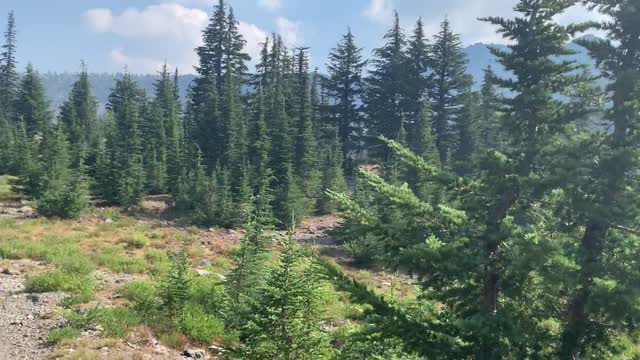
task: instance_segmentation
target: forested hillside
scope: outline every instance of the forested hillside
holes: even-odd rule
[[[435,36],[427,36],[423,20],[403,25],[397,12],[379,48],[369,53],[359,47],[359,35],[347,28],[328,57],[324,72],[309,67],[310,48],[289,48],[276,32],[263,40],[258,59],[250,59],[234,11],[224,0],[217,0],[203,34],[194,77],[184,77],[166,65],[157,76],[120,75],[110,84],[110,75],[90,76],[84,64],[64,101],[54,111],[41,75],[30,64],[18,75],[16,18],[10,13],[0,58],[0,174],[11,175],[11,190],[40,215],[52,219],[83,219],[96,206],[117,208],[131,216],[145,217],[144,200],[165,198],[171,221],[195,234],[217,227],[242,232],[242,239],[228,255],[225,272],[201,283],[191,270],[189,246],[166,242],[163,255],[149,255],[147,271],[153,282],[124,294],[128,301],[122,308],[171,346],[181,347],[177,334],[193,344],[215,345],[218,358],[273,359],[632,359],[640,358],[640,240],[638,176],[640,172],[640,5],[637,0],[586,0],[584,4],[604,21],[561,25],[557,21],[577,0],[517,0],[514,18],[490,17],[477,20],[492,25],[508,46],[463,48],[461,37],[445,16]],[[12,239],[0,237],[0,258],[30,258],[51,262],[58,272],[33,277],[29,289],[75,291],[77,296],[67,303],[81,319],[63,326],[68,337],[79,336],[89,321],[106,321],[103,313],[92,314],[78,305],[92,300],[96,289],[81,287],[97,267],[110,267],[106,254],[84,257],[81,240],[49,244],[86,260],[76,264],[46,251],[30,238]],[[296,240],[296,227],[311,216],[340,216],[340,223],[331,232],[333,253]],[[366,273],[395,274],[413,286],[403,293],[379,293],[331,259],[343,260]],[[132,255],[154,243],[144,233],[122,238]],[[58,94],[69,76],[50,76]],[[595,28],[606,37],[578,37]]]

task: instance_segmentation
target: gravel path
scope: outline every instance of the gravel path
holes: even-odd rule
[[[10,267],[0,269],[0,360],[37,359],[43,359],[51,350],[46,344],[46,338],[50,329],[56,327],[60,317],[53,314],[57,304],[64,295],[60,293],[30,294],[24,292],[24,277],[19,269],[24,265],[24,261],[10,262]]]

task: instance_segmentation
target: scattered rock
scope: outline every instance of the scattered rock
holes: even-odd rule
[[[8,268],[4,268],[3,270],[2,268],[2,274],[7,275],[19,275],[19,271],[17,270]]]
[[[104,221],[104,223],[109,224],[114,222],[115,221],[111,218],[106,218]]]
[[[211,272],[207,270],[201,269],[196,269],[196,273],[200,276],[207,276],[211,275]]]
[[[203,266],[202,267],[211,265],[213,263],[210,260],[204,259],[199,262],[199,266]]]
[[[204,359],[205,357],[205,353],[203,350],[197,349],[187,349],[183,351],[182,355],[189,358],[198,359]]]
[[[237,233],[235,230],[231,229],[226,229],[226,233],[230,235],[233,235]]]
[[[214,355],[223,355],[229,352],[228,351],[228,350],[216,345],[212,345],[208,347],[209,352],[213,354]]]

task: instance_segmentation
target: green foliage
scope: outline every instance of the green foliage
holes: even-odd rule
[[[183,314],[184,308],[189,296],[189,284],[190,280],[188,276],[188,260],[185,252],[179,252],[170,254],[171,262],[171,267],[162,284],[159,290],[159,294],[162,304],[163,309],[167,310],[167,315],[171,319],[178,319]]]
[[[78,329],[67,327],[64,328],[54,329],[47,334],[47,343],[51,345],[56,345],[64,340],[68,339],[72,339],[80,336],[82,331]]]
[[[328,336],[319,328],[318,282],[311,260],[304,255],[290,236],[281,242],[282,249],[278,263],[270,272],[260,291],[260,295],[252,305],[252,313],[241,333],[245,344],[241,350],[243,356],[258,359],[318,359],[331,358],[333,352],[329,345]]]
[[[225,330],[223,322],[217,318],[205,312],[203,308],[196,304],[190,303],[185,306],[180,322],[181,331],[188,337],[193,340],[201,343],[208,344],[213,340],[222,338],[225,334]]]
[[[141,318],[134,312],[129,309],[125,308],[113,307],[115,308],[105,308],[101,309],[98,319],[98,322],[104,329],[105,334],[110,337],[121,338],[125,338],[128,334],[130,330],[141,323]]]
[[[49,272],[33,276],[28,278],[25,283],[25,289],[30,292],[40,293],[49,292],[60,291],[78,293],[89,293],[93,292],[95,285],[94,280],[90,277],[74,275],[63,271],[55,270]]]
[[[144,233],[138,232],[132,232],[123,237],[121,240],[123,242],[129,247],[141,249],[149,245],[150,241]]]

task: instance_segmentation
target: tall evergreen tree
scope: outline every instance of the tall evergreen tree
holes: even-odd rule
[[[571,254],[579,270],[571,273],[573,286],[567,306],[559,355],[562,358],[604,358],[610,356],[627,357],[618,353],[621,349],[614,345],[613,338],[635,332],[633,324],[638,321],[640,314],[632,304],[638,301],[637,273],[637,234],[631,229],[637,225],[638,207],[638,151],[639,139],[635,130],[640,122],[638,100],[640,77],[640,9],[636,1],[620,0],[585,1],[592,10],[598,10],[606,19],[594,26],[607,34],[607,39],[585,39],[579,43],[589,50],[601,73],[607,80],[606,96],[611,105],[605,112],[604,116],[611,132],[591,132],[590,137],[578,137],[577,145],[569,154],[570,161],[561,167],[570,169],[568,183],[576,185],[566,187],[570,204],[564,204],[580,227],[576,251]]]
[[[404,125],[410,137],[408,140],[411,148],[415,151],[419,148],[421,139],[415,135],[419,135],[416,129],[418,125],[420,112],[425,97],[428,96],[429,85],[428,72],[430,65],[430,46],[427,41],[424,31],[424,26],[421,17],[416,23],[413,33],[408,42],[406,53],[406,87],[405,102],[403,106],[407,114],[407,123]]]
[[[498,119],[498,99],[493,82],[493,80],[496,76],[491,66],[489,66],[483,70],[483,79],[480,92],[480,107],[479,142],[482,148],[487,149],[500,149],[500,139]]]
[[[63,125],[58,125],[56,130],[47,133],[44,140],[45,154],[47,154],[42,167],[42,193],[36,197],[36,208],[40,214],[49,217],[75,218],[85,209],[89,206],[89,188],[83,165],[76,169],[71,168],[72,162]]]
[[[367,89],[365,97],[369,124],[369,129],[374,136],[380,135],[390,138],[395,138],[406,119],[403,104],[406,87],[405,80],[405,54],[406,38],[400,26],[399,16],[395,12],[393,26],[384,36],[386,43],[380,48],[374,50],[374,58],[371,62],[373,67],[367,79]],[[381,143],[376,143],[372,145],[372,153],[386,160],[391,154]]]
[[[65,126],[65,130],[68,136],[73,154],[73,158],[77,159],[82,154],[86,154],[88,150],[96,145],[97,135],[97,99],[92,95],[91,86],[86,68],[83,62],[82,70],[78,79],[73,85],[69,97],[60,109],[59,120]]]
[[[8,16],[7,25],[4,35],[4,42],[0,56],[0,109],[6,118],[10,118],[13,111],[13,103],[17,93],[18,81],[16,53],[16,47],[17,37],[14,12],[10,11]]]
[[[449,22],[446,18],[441,24],[441,29],[435,37],[432,54],[432,76],[431,108],[433,115],[434,130],[441,165],[447,164],[451,142],[451,124],[459,116],[458,112],[461,105],[460,97],[464,90],[467,59],[462,51],[462,46],[460,35],[453,32]]]
[[[302,182],[302,187],[308,198],[316,198],[319,194],[319,187],[320,175],[318,171],[317,154],[317,146],[313,126],[312,118],[310,76],[308,69],[308,55],[306,49],[300,49],[297,55],[296,76],[297,94],[296,101],[297,107],[295,128],[294,132],[295,140],[293,145],[294,163],[296,175]]]
[[[145,192],[145,177],[141,127],[143,119],[146,99],[143,92],[137,87],[131,75],[127,73],[117,81],[115,87],[109,97],[107,108],[113,115],[114,121],[114,129],[111,134],[112,138],[108,140],[109,147],[107,150],[111,159],[110,163],[114,171],[116,191],[113,199],[106,199],[128,206],[138,204]]]
[[[15,154],[15,128],[11,122],[0,112],[0,173],[5,174],[13,173],[13,166]]]
[[[479,98],[477,93],[472,90],[472,83],[473,79],[470,75],[466,75],[462,92],[459,98],[460,104],[460,109],[457,116],[451,125],[451,133],[450,160],[451,166],[458,175],[464,176],[470,174],[473,167],[472,158],[478,147],[478,123],[477,119]]]
[[[343,161],[347,167],[353,167],[351,160],[353,156],[362,152],[362,137],[363,119],[359,103],[362,98],[364,85],[362,75],[366,62],[363,58],[361,48],[357,47],[354,36],[349,28],[337,46],[330,53],[327,66],[328,76],[323,84],[328,94],[334,101],[330,107],[330,113],[337,123],[342,149]]]
[[[155,84],[155,96],[152,105],[152,116],[155,120],[152,125],[156,127],[154,132],[155,136],[155,140],[159,149],[158,153],[162,162],[161,167],[165,169],[166,173],[160,175],[166,177],[167,187],[171,192],[175,190],[177,183],[177,179],[183,166],[182,141],[182,129],[179,116],[180,112],[179,94],[176,92],[177,70],[172,80],[166,64],[165,64],[160,74],[160,78]],[[164,187],[164,181],[157,181],[157,185],[156,190],[161,191]]]
[[[51,115],[49,109],[49,105],[47,100],[42,82],[38,73],[34,69],[30,63],[26,68],[26,72],[22,79],[16,100],[13,106],[15,113],[15,118],[19,121],[24,121],[29,136],[36,134],[42,135],[47,131]]]

